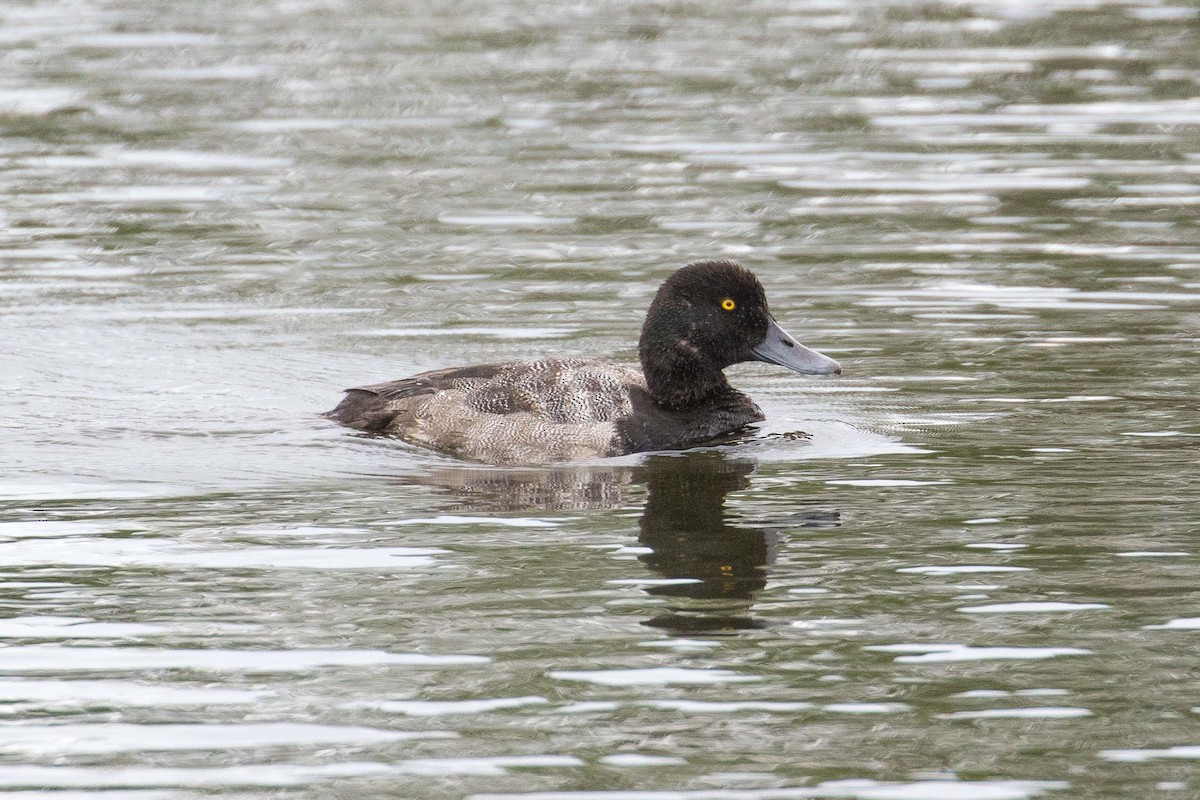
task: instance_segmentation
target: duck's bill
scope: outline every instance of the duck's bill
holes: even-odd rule
[[[841,365],[835,360],[815,350],[806,347],[798,342],[772,319],[769,323],[767,334],[763,341],[752,350],[757,360],[782,366],[800,373],[817,375],[840,374],[842,370]]]

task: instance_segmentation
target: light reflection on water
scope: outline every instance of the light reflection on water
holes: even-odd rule
[[[1196,8],[1164,2],[779,3],[628,6],[498,3],[421,9],[379,3],[160,3],[20,3],[0,13],[0,225],[0,789],[10,798],[376,797],[637,798],[979,798],[1188,796],[1196,790],[1196,440],[1200,71]],[[819,382],[752,364],[730,372],[769,414],[758,431],[716,448],[558,468],[494,470],[337,429],[319,418],[344,387],[439,367],[559,353],[635,358],[635,332],[660,279],[698,257],[737,258],[760,274],[780,323],[847,365],[843,378]]]

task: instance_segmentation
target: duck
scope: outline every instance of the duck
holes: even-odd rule
[[[469,461],[498,465],[536,465],[585,461],[644,452],[682,450],[718,441],[766,418],[751,398],[729,385],[723,370],[734,364],[759,360],[808,375],[839,375],[843,369],[836,360],[803,345],[777,323],[769,310],[764,287],[751,271],[730,260],[707,260],[686,264],[662,282],[647,312],[637,347],[641,369],[603,359],[564,357],[440,369],[389,382],[350,388],[338,405],[323,416],[345,426],[372,434],[385,435]]]

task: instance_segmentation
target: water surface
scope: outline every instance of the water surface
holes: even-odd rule
[[[1200,46],[1196,8],[1167,2],[615,4],[284,2],[29,2],[0,11],[0,681],[0,796],[15,798],[388,797],[593,800],[834,797],[872,800],[1187,797],[1198,792],[1197,558],[1197,331],[1200,326]],[[847,367],[841,379],[810,379],[758,364],[729,370],[770,419],[737,443],[699,451],[546,469],[489,469],[342,430],[317,417],[348,387],[439,367],[559,353],[635,359],[639,322],[658,283],[678,265],[703,257],[735,258],[758,272],[782,324]]]

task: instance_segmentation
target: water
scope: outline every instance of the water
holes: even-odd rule
[[[0,797],[56,800],[381,797],[630,800],[833,797],[878,800],[1191,797],[1200,792],[1197,657],[1197,332],[1200,321],[1200,51],[1196,8],[1162,2],[451,4],[414,11],[393,3],[80,2],[11,2],[0,13],[0,441]],[[640,319],[658,283],[675,267],[699,257],[736,258],[759,273],[783,326],[846,365],[842,379],[808,379],[758,364],[729,371],[770,416],[756,434],[721,448],[552,469],[486,469],[352,433],[319,419],[346,387],[439,367],[555,353],[633,357]]]

